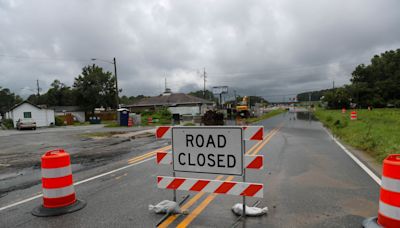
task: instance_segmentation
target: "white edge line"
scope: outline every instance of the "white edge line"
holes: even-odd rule
[[[326,132],[332,139],[350,158],[366,172],[380,187],[381,183],[381,179],[377,176],[376,176],[374,172],[373,172],[363,163],[355,156],[344,146],[324,127],[324,129]]]
[[[120,168],[115,169],[108,172],[97,175],[74,183],[74,187],[75,186],[91,181],[110,174],[126,169],[133,166],[143,163],[156,158],[153,156],[151,156],[151,157],[136,163],[131,164],[124,166]],[[17,202],[0,208],[0,212],[9,208],[28,202],[41,197],[43,196],[43,194],[39,194],[39,195],[34,196]]]

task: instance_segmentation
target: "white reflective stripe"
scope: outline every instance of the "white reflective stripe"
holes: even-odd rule
[[[160,188],[165,188],[171,183],[173,179],[171,178],[166,177],[162,177],[161,181],[159,181],[157,185],[159,189]]]
[[[227,194],[234,195],[240,195],[248,186],[249,185],[245,184],[238,183],[234,185],[227,193]]]
[[[381,186],[381,187],[385,189],[393,192],[400,193],[400,180],[387,177],[383,176],[382,175]]]
[[[50,169],[46,168],[42,168],[42,177],[47,178],[54,178],[67,176],[72,174],[71,165],[60,168],[52,168]]]
[[[211,193],[215,192],[216,189],[221,186],[222,181],[217,181],[219,180],[213,181],[215,180],[210,180],[210,182],[203,188],[202,192],[206,192]]]
[[[398,207],[392,206],[385,203],[381,201],[379,203],[379,213],[390,218],[395,219],[400,221],[400,208]]]
[[[57,198],[67,196],[72,194],[76,191],[74,191],[74,186],[72,185],[66,187],[53,189],[43,188],[43,197],[50,198]]]
[[[263,185],[262,188],[252,197],[256,197],[263,198],[263,189],[264,191]]]
[[[197,180],[193,179],[185,179],[185,181],[179,186],[178,190],[188,190],[196,184]]]

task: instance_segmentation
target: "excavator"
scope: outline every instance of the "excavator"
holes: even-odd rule
[[[236,107],[237,114],[237,118],[248,118],[250,117],[249,102],[249,98],[246,96],[244,96],[242,100]]]

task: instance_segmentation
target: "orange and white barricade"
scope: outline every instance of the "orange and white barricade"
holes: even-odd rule
[[[73,179],[70,160],[70,155],[62,149],[47,151],[41,158],[42,178],[43,204],[33,209],[32,213],[33,215],[43,217],[60,215],[73,212],[81,209],[86,206],[85,202],[77,199],[73,184]]]
[[[383,163],[383,170],[381,183],[380,196],[379,204],[378,217],[371,218],[367,219],[362,223],[365,228],[379,227],[392,228],[400,228],[400,154],[394,154],[388,156]]]
[[[352,111],[350,115],[350,119],[353,120],[357,120],[357,112],[356,111]]]

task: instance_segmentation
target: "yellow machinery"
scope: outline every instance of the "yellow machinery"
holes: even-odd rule
[[[240,103],[239,101],[239,105],[236,106],[237,116],[238,117],[244,118],[248,118],[250,117],[249,104],[248,97],[246,96],[245,95]]]

